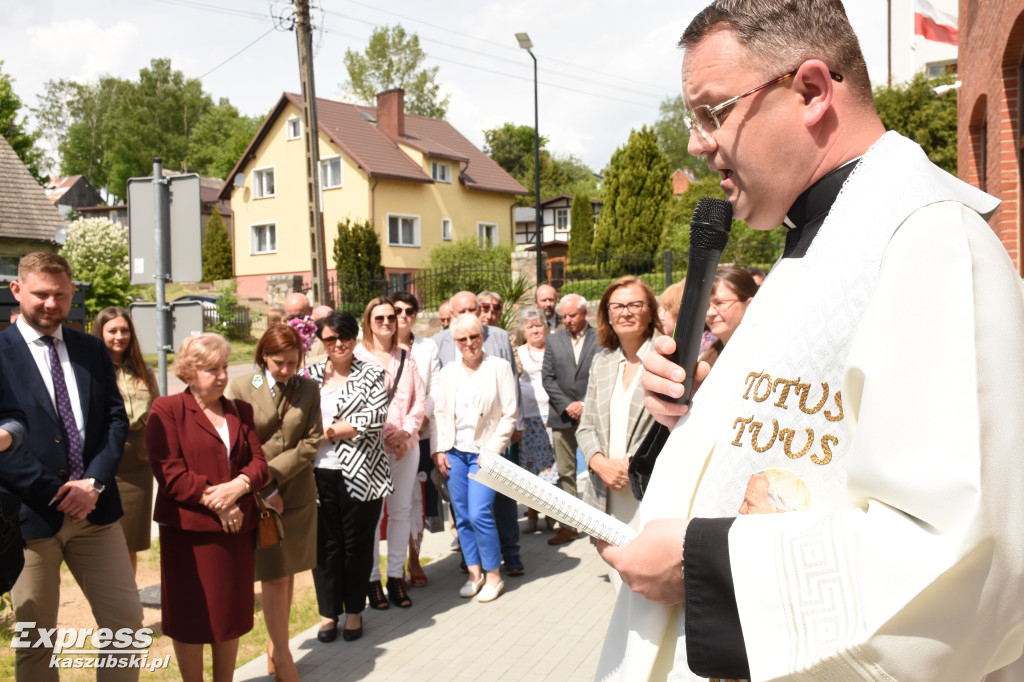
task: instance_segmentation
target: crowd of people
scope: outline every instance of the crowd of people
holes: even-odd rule
[[[172,639],[183,679],[202,680],[204,646],[212,645],[214,680],[232,677],[240,635],[253,628],[254,581],[262,581],[269,663],[280,680],[298,677],[286,638],[294,574],[312,567],[323,643],[362,637],[364,608],[413,607],[408,587],[428,584],[417,555],[423,528],[437,529],[447,495],[467,578],[459,594],[485,604],[501,597],[505,578],[525,575],[519,532],[538,532],[539,512],[531,509],[521,530],[516,503],[471,478],[483,453],[507,458],[629,524],[638,534],[621,547],[597,540],[595,548],[621,586],[597,669],[597,679],[780,679],[1020,680],[1024,666],[1024,560],[1019,544],[1024,478],[1015,456],[1024,433],[1019,392],[1024,380],[1024,287],[1005,250],[986,222],[1000,201],[938,170],[915,143],[885,129],[875,110],[866,61],[840,0],[715,0],[692,20],[680,41],[689,151],[719,174],[735,218],[760,231],[787,225],[786,248],[769,275],[725,266],[714,279],[691,404],[677,404],[686,370],[671,362],[681,284],[657,298],[643,279],[623,276],[603,292],[591,327],[586,299],[538,285],[531,308],[511,311],[495,292],[458,292],[439,309],[443,330],[429,340],[412,332],[420,302],[405,293],[368,302],[361,325],[350,313],[311,308],[304,294],[292,293],[256,348],[254,372],[228,384],[228,341],[209,332],[185,340],[174,362],[185,391],[159,398],[125,310],[103,310],[91,336],[64,326],[73,290],[70,267],[58,254],[35,253],[22,257],[13,290],[20,317],[0,334],[0,513],[21,504],[18,528],[25,546],[7,542],[0,578],[9,582],[16,619],[49,633],[56,627],[62,562],[83,589],[100,629],[139,631],[143,612],[133,574],[153,498],[161,545],[162,630]],[[639,505],[630,492],[629,463],[656,422],[671,429]],[[16,674],[22,680],[58,680],[47,642],[17,649]],[[255,536],[266,506],[282,516],[284,540],[258,548]],[[557,524],[550,546],[577,541],[579,529]],[[104,669],[103,680],[138,679],[138,668]],[[500,328],[518,311],[521,339]],[[388,551],[383,577],[377,555],[385,533]],[[577,456],[588,470],[581,492]]]
[[[269,670],[282,680],[299,679],[287,638],[295,575],[311,569],[321,619],[320,642],[361,637],[364,608],[413,607],[409,588],[428,584],[418,557],[423,531],[444,526],[442,498],[450,502],[451,525],[467,579],[459,595],[487,603],[504,593],[503,577],[525,575],[519,548],[520,532],[538,533],[539,513],[529,508],[521,530],[516,502],[471,479],[482,451],[509,458],[549,483],[577,495],[577,448],[591,474],[584,499],[631,524],[637,511],[624,475],[629,457],[653,423],[638,385],[642,359],[663,327],[654,293],[645,281],[628,275],[611,284],[598,304],[596,329],[587,322],[588,301],[542,283],[530,304],[515,311],[515,336],[496,325],[506,312],[497,292],[459,292],[442,306],[442,330],[432,337],[414,334],[420,302],[406,291],[368,301],[361,322],[348,313],[311,305],[303,293],[290,294],[255,346],[253,371],[228,381],[229,342],[218,334],[202,333],[184,340],[172,367],[186,389],[161,398],[154,373],[145,362],[129,311],[113,306],[95,316],[92,339],[62,325],[70,302],[70,271],[63,259],[51,253],[24,257],[15,291],[24,312],[0,340],[35,354],[27,366],[50,392],[61,422],[42,424],[34,411],[47,406],[19,406],[10,385],[18,374],[11,362],[3,362],[4,413],[0,416],[0,444],[22,468],[3,466],[3,484],[22,495],[29,514],[42,516],[45,528],[25,524],[27,565],[13,591],[16,608],[45,624],[54,614],[39,614],[26,591],[43,589],[41,563],[62,555],[90,595],[94,578],[76,564],[104,520],[103,533],[125,559],[124,578],[132,588],[138,553],[149,548],[152,521],[160,532],[162,630],[171,638],[183,679],[201,679],[204,644],[212,647],[214,679],[230,679],[241,635],[253,628],[254,581],[260,581]],[[88,426],[80,452],[49,449],[49,460],[21,445],[42,430],[73,441],[78,422]],[[90,598],[99,624],[140,624],[138,594],[122,591],[116,618]],[[76,372],[77,344],[102,344],[105,350],[88,376],[104,381],[104,390],[89,391]],[[283,542],[260,548],[253,539],[260,514],[256,498],[281,519]],[[718,289],[707,322],[722,344],[730,331],[718,324],[726,294]],[[551,546],[574,541],[580,534],[547,518]],[[36,678],[38,657],[18,652],[19,676]],[[40,503],[40,491],[62,500],[57,507]],[[66,368],[62,387],[49,349]],[[24,484],[31,471],[47,471],[48,477]],[[382,571],[379,550],[382,536],[387,549]],[[85,400],[104,401],[96,411]]]

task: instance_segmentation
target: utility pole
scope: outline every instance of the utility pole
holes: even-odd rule
[[[308,0],[295,0],[297,27],[296,32],[304,113],[304,135],[307,166],[307,201],[309,220],[311,259],[311,283],[313,304],[334,305],[329,299],[327,284],[325,241],[322,215],[320,209],[318,128],[312,48],[312,35]]]

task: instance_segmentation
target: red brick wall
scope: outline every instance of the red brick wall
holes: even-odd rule
[[[1021,178],[1021,130],[1018,98],[1021,63],[1024,58],[1024,0],[959,0],[959,47],[958,70],[962,84],[958,99],[958,169],[961,179],[982,187],[981,163],[984,159],[984,189],[1004,201],[989,223],[1018,268],[1019,273],[1024,274],[1022,253]]]

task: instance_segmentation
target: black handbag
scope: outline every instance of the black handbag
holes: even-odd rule
[[[637,500],[642,500],[651,478],[656,461],[671,432],[668,428],[657,422],[648,432],[637,451],[630,459],[628,470],[628,475],[632,493]]]

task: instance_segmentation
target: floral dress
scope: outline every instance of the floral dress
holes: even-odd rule
[[[516,349],[522,366],[520,378],[523,435],[520,447],[520,464],[526,469],[552,484],[557,484],[557,471],[555,464],[550,430],[546,426],[549,407],[548,396],[542,385],[541,371],[543,359],[543,350],[537,350],[524,343]]]

